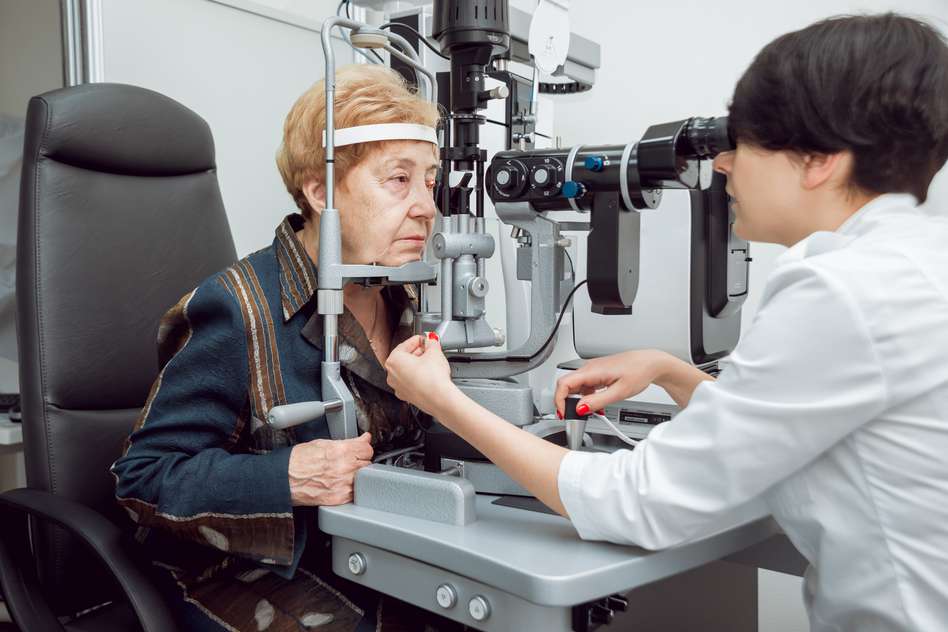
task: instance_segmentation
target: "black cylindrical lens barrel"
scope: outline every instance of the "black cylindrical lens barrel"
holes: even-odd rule
[[[584,145],[572,148],[500,152],[493,158],[487,184],[490,197],[495,202],[528,201],[538,210],[590,210],[594,194],[601,192],[619,193],[619,205],[627,210],[655,208],[661,199],[661,191],[665,189],[699,189],[698,161],[735,148],[729,135],[727,117],[693,118],[650,126],[640,141],[621,145]]]
[[[690,119],[685,131],[684,139],[688,150],[682,157],[687,158],[705,159],[714,158],[717,154],[735,149],[735,144],[728,134],[728,117],[695,117]]]

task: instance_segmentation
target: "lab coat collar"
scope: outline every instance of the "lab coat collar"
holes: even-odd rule
[[[882,213],[895,210],[901,211],[908,210],[914,210],[918,205],[918,201],[914,195],[905,193],[887,193],[873,199],[850,216],[835,232],[844,235],[859,235],[863,230],[868,218],[877,216]]]
[[[819,231],[811,234],[793,245],[774,262],[778,266],[841,248],[866,231],[873,224],[872,219],[893,213],[917,212],[918,202],[914,195],[901,193],[888,193],[876,197],[855,212],[834,231]]]

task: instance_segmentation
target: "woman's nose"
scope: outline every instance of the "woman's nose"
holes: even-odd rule
[[[726,176],[730,176],[732,171],[734,152],[732,151],[728,151],[718,154],[713,161],[713,170]]]
[[[410,214],[415,217],[434,218],[437,212],[437,208],[431,191],[425,186],[422,190],[414,192],[415,198],[410,208]]]

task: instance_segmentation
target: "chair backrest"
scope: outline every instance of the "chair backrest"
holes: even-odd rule
[[[156,336],[160,316],[203,279],[233,263],[236,254],[218,186],[213,139],[207,122],[178,102],[148,89],[118,84],[89,84],[49,92],[31,99],[27,114],[18,226],[16,293],[24,443],[28,486],[61,495],[93,507],[116,521],[124,519],[114,500],[114,480],[108,469],[118,455],[157,374]],[[41,578],[59,612],[71,612],[103,601],[102,589],[90,576],[89,557],[58,529],[42,527],[34,531],[34,544]]]

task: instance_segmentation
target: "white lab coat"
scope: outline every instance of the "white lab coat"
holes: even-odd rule
[[[889,194],[871,201],[835,232],[815,232],[783,254],[767,283],[758,313],[716,382],[701,383],[687,407],[674,420],[658,427],[635,450],[604,454],[572,452],[563,460],[558,478],[561,499],[581,538],[664,548],[712,534],[729,516],[771,513],[809,563],[804,592],[812,631],[948,631],[948,220],[928,217],[916,208],[914,196]]]

